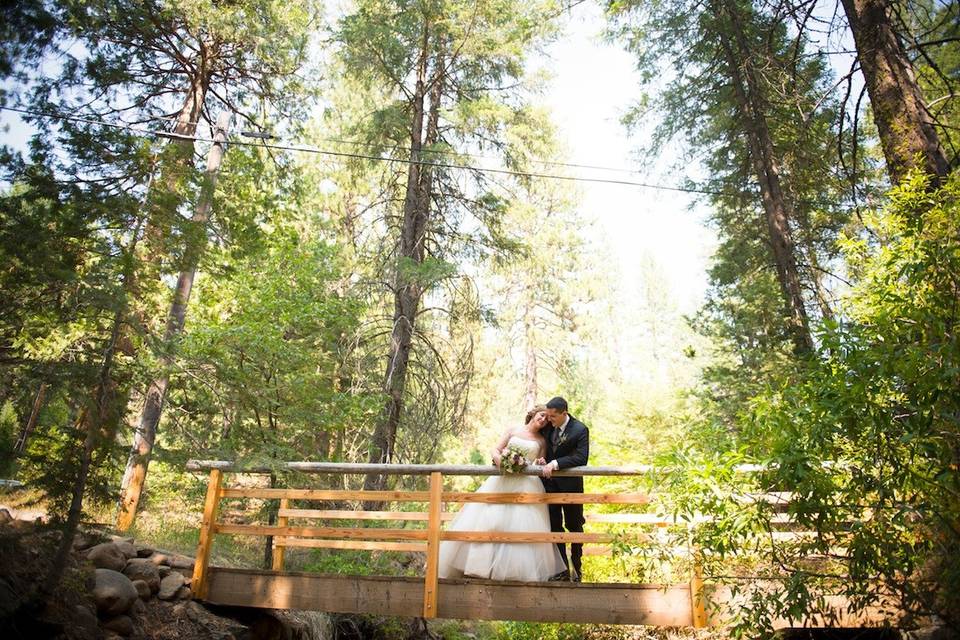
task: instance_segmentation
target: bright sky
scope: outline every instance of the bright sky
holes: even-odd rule
[[[553,70],[554,80],[546,97],[569,150],[569,162],[635,170],[638,166],[635,154],[642,141],[631,138],[619,119],[640,93],[640,84],[630,55],[619,46],[603,41],[604,19],[600,8],[593,3],[583,3],[573,9],[565,36],[548,48],[550,59],[543,64]],[[625,293],[635,292],[639,273],[638,266],[645,255],[652,257],[669,279],[672,297],[680,311],[688,314],[698,307],[706,286],[706,267],[716,235],[702,224],[704,209],[689,210],[691,199],[685,194],[639,187],[580,182],[583,216],[598,221],[595,230],[600,241],[608,246],[623,279]],[[577,170],[577,175],[678,186],[683,176],[661,172],[647,174]],[[672,158],[661,158],[661,164],[667,164]]]

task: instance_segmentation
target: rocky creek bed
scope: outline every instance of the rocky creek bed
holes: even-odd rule
[[[212,609],[192,600],[190,581],[194,558],[154,548],[127,537],[110,536],[93,530],[83,530],[77,534],[65,574],[57,590],[42,609],[24,609],[20,606],[36,588],[46,573],[62,534],[40,522],[14,519],[6,509],[0,508],[0,637],[5,640],[59,638],[66,640],[314,640],[331,637],[329,617],[319,613]]]

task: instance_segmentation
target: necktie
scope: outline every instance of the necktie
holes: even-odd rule
[[[559,443],[560,437],[562,433],[562,428],[556,428],[553,433],[552,436],[553,444],[556,445]]]

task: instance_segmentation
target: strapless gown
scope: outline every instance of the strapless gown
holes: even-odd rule
[[[476,577],[495,580],[509,580],[530,582],[543,581],[566,569],[556,545],[551,543],[487,543],[443,541],[439,553],[439,576],[443,578]],[[445,529],[449,531],[508,532],[550,532],[548,507],[544,504],[502,504],[466,503]],[[541,494],[545,492],[539,477],[520,475],[499,475],[489,477],[476,492],[481,493],[522,493]],[[540,446],[536,442],[512,435],[508,444],[524,449],[528,460],[534,460]]]

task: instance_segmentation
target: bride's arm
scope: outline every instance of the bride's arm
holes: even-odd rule
[[[499,468],[501,463],[501,452],[506,446],[512,434],[511,429],[507,429],[495,446],[491,451],[493,464]]]

